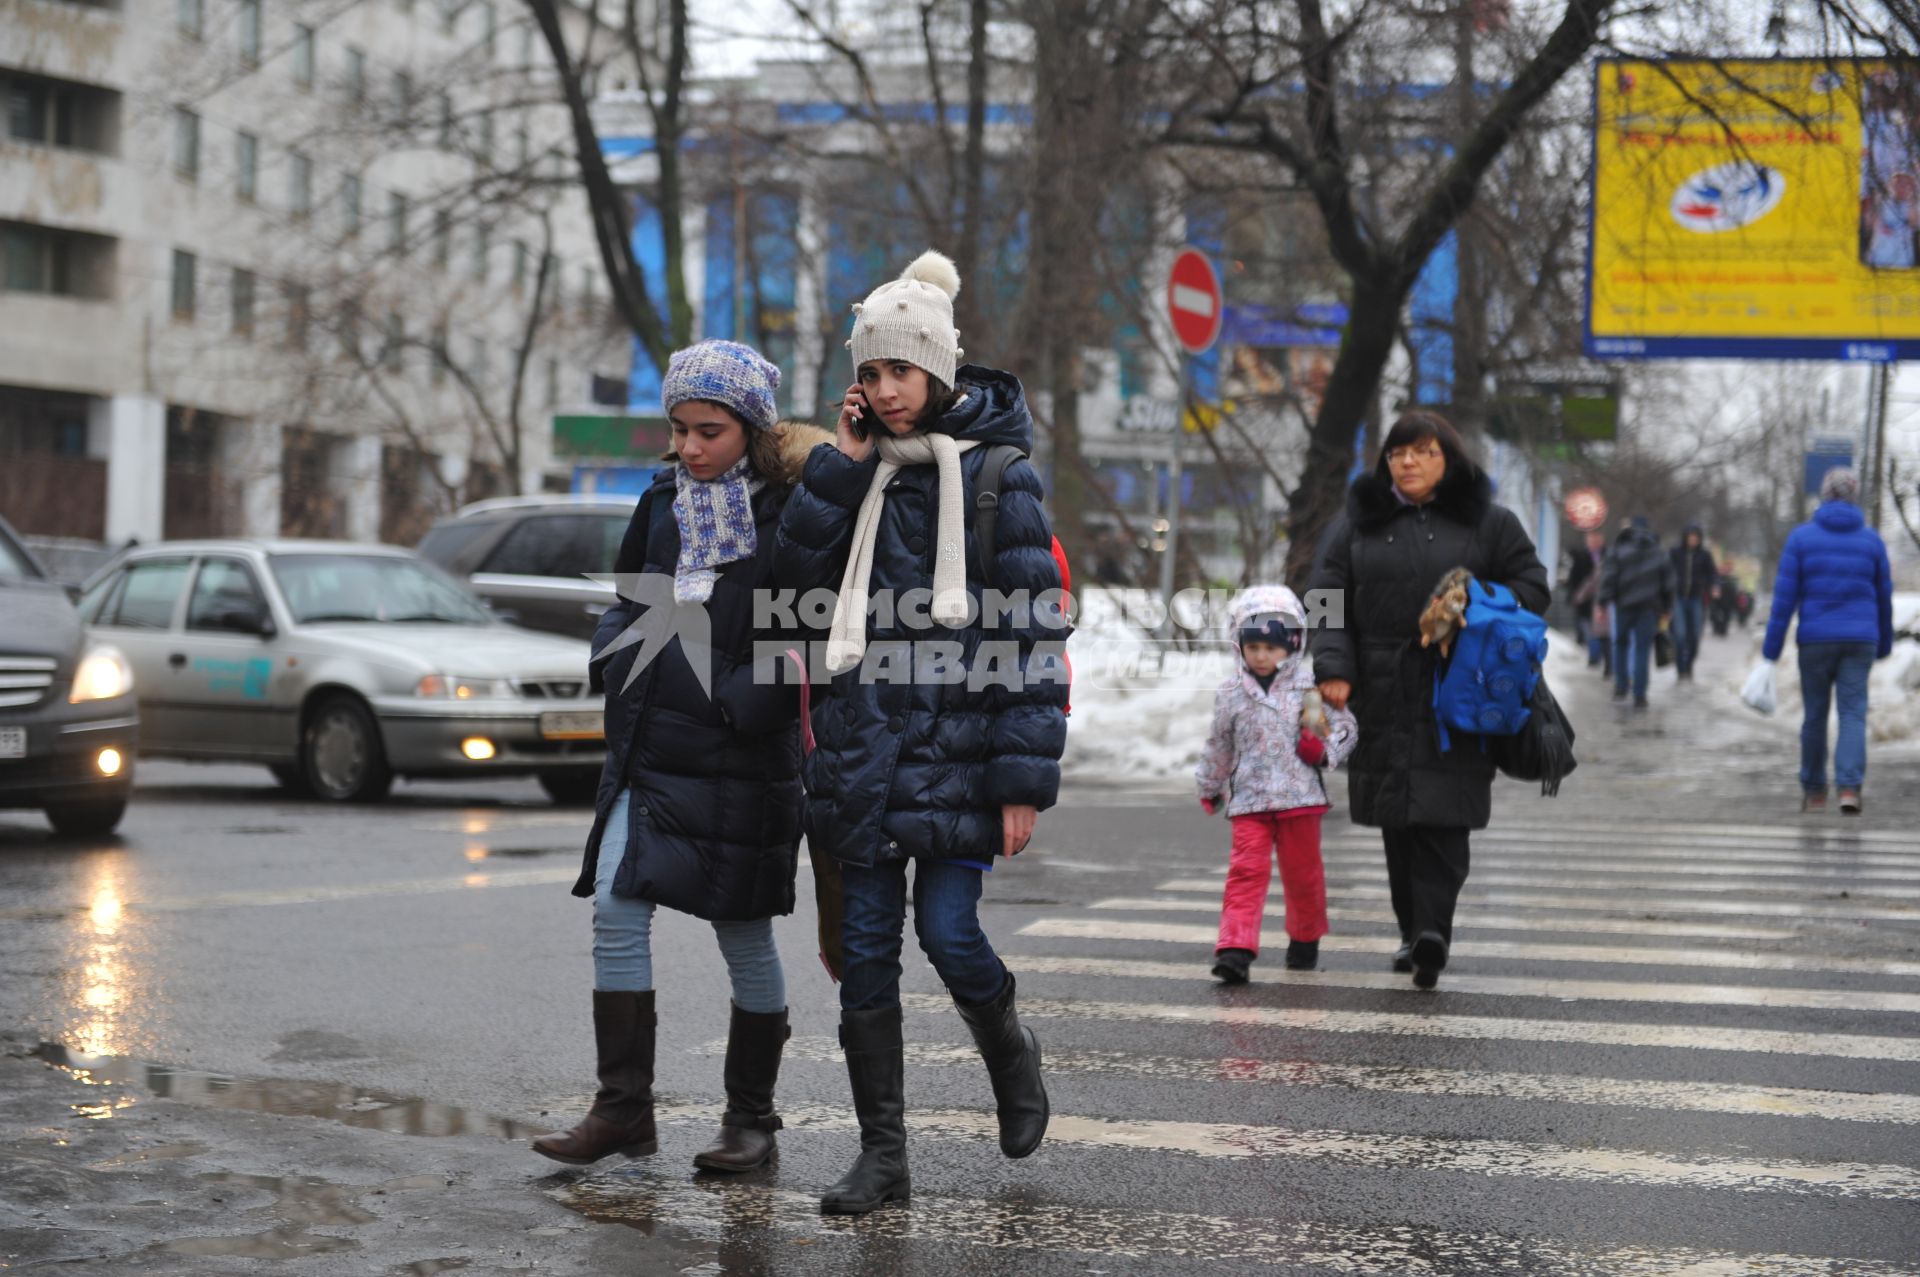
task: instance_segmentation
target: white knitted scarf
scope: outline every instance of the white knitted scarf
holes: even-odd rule
[[[932,463],[938,468],[938,502],[931,616],[936,623],[950,627],[964,624],[970,608],[966,588],[964,492],[959,454],[978,445],[975,441],[960,441],[947,434],[915,432],[900,436],[878,435],[875,440],[881,459],[856,518],[849,555],[830,628],[825,661],[830,673],[837,674],[861,664],[866,648],[866,618],[875,541],[888,483],[902,467]]]

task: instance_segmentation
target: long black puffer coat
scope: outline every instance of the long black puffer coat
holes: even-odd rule
[[[753,592],[771,586],[775,531],[807,448],[824,436],[821,431],[785,424],[784,468],[755,496],[756,557],[723,565],[705,612],[710,625],[712,696],[702,690],[678,635],[627,685],[642,647],[633,643],[608,656],[605,649],[650,608],[624,597],[602,617],[593,642],[590,672],[595,690],[604,689],[607,756],[575,896],[593,895],[597,857],[609,813],[623,789],[631,791],[627,849],[613,886],[614,895],[647,900],[703,918],[738,922],[792,912],[802,804],[797,684],[791,678],[776,682],[765,664],[755,675],[754,644],[796,637],[754,628]],[[616,561],[616,573],[659,574],[659,589],[669,589],[681,545],[672,506],[676,488],[670,468],[642,495]]]
[[[1036,607],[1019,623],[949,629],[929,622],[922,604],[916,629],[903,614],[884,627],[869,618],[867,660],[816,691],[812,720],[818,748],[806,759],[807,835],[812,844],[855,866],[908,856],[990,862],[1003,850],[1003,805],[1051,806],[1056,801],[1066,728],[1065,624],[1056,606]],[[785,589],[839,591],[856,517],[878,466],[877,454],[857,463],[829,445],[814,449],[779,529],[775,576]],[[875,598],[931,589],[938,495],[937,467],[927,464],[903,468],[889,484],[875,542],[869,592]],[[992,558],[992,587],[1004,594],[1024,592],[1037,601],[1060,586],[1039,476],[1024,459],[1012,462],[1003,477]],[[965,399],[927,428],[965,440],[1031,447],[1032,424],[1019,381],[1005,372],[964,365],[957,378]],[[998,657],[1003,680],[983,686],[915,679],[903,667],[932,643],[957,644],[965,671],[983,671]],[[973,498],[985,453],[976,447],[962,454],[968,591],[979,598]],[[899,679],[862,678],[884,658],[904,671]]]
[[[1433,706],[1437,651],[1420,647],[1418,619],[1441,578],[1454,567],[1466,566],[1478,580],[1510,587],[1522,607],[1543,614],[1551,597],[1547,572],[1515,514],[1492,501],[1491,484],[1478,467],[1450,459],[1447,473],[1429,504],[1409,507],[1397,499],[1384,466],[1352,484],[1345,514],[1328,530],[1310,588],[1345,591],[1345,627],[1314,629],[1310,641],[1316,680],[1347,679],[1359,728],[1359,744],[1348,765],[1350,814],[1357,824],[1397,829],[1413,825],[1481,829],[1489,822],[1494,764],[1476,739],[1455,734],[1451,751],[1440,749]]]

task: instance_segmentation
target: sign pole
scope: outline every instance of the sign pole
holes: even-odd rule
[[[1897,372],[1897,364],[1889,362],[1877,365],[1878,381],[1873,406],[1873,424],[1870,445],[1871,470],[1868,479],[1868,504],[1867,509],[1871,527],[1877,532],[1881,529],[1881,510],[1883,487],[1883,477],[1886,471],[1884,455],[1890,389]]]
[[[1180,386],[1169,468],[1169,492],[1167,506],[1167,529],[1160,575],[1160,588],[1163,604],[1167,610],[1169,634],[1172,630],[1171,608],[1175,587],[1180,525],[1182,516],[1183,446],[1191,387],[1191,359],[1182,355]]]

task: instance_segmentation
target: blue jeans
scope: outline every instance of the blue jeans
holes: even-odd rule
[[[593,951],[597,991],[646,991],[652,989],[651,932],[656,906],[652,901],[615,896],[611,889],[627,847],[629,794],[625,791],[616,799],[605,828],[597,857],[593,923]],[[787,1005],[783,971],[774,938],[772,918],[743,921],[714,921],[712,925],[731,978],[733,1002],[745,1012],[765,1014],[785,1009]]]
[[[1675,661],[1678,673],[1684,676],[1691,672],[1701,645],[1704,619],[1704,602],[1697,598],[1684,598],[1676,602],[1672,616],[1672,634],[1675,650]]]
[[[979,925],[977,910],[984,875],[980,870],[932,859],[914,861],[912,892],[916,938],[953,998],[974,1005],[991,1001],[1004,986],[1005,969]],[[903,925],[906,911],[908,862],[891,860],[868,867],[842,865],[845,913],[843,931],[845,965],[840,991],[842,1010],[876,1010],[899,1005]]]
[[[1840,789],[1860,789],[1866,771],[1868,690],[1869,675],[1877,653],[1875,643],[1816,642],[1800,644],[1798,654],[1804,709],[1801,739],[1801,784],[1804,791],[1824,794],[1827,787],[1826,775],[1829,701],[1837,700],[1839,727],[1833,758],[1834,781]]]
[[[1629,686],[1629,652],[1631,648],[1631,684],[1635,701],[1646,699],[1654,639],[1658,623],[1658,613],[1652,608],[1616,609],[1613,629],[1615,649],[1614,662],[1615,695],[1625,694]]]

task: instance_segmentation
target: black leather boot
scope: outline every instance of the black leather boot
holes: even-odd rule
[[[956,1006],[970,1030],[987,1066],[996,1103],[1002,1153],[1009,1158],[1024,1158],[1036,1150],[1044,1137],[1051,1111],[1041,1075],[1041,1054],[1035,1035],[1018,1021],[1015,996],[1015,979],[1009,970],[1000,993],[987,1004],[971,1005],[956,1000]]]
[[[773,1103],[782,1049],[790,1034],[787,1009],[769,1013],[750,1013],[733,1005],[723,1077],[728,1104],[716,1139],[693,1159],[696,1166],[702,1170],[739,1173],[756,1169],[770,1161],[776,1150],[774,1133],[783,1127]]]
[[[600,1085],[588,1115],[570,1130],[540,1137],[531,1144],[536,1153],[570,1165],[588,1165],[616,1152],[630,1158],[653,1154],[658,1148],[652,1097],[656,1029],[655,992],[609,992],[593,991],[593,1016]]]
[[[839,1030],[861,1134],[861,1150],[851,1169],[822,1196],[821,1211],[828,1214],[865,1214],[889,1202],[910,1200],[910,1186],[904,1117],[904,1080],[901,1007],[897,1006],[874,1010],[843,1012]]]

